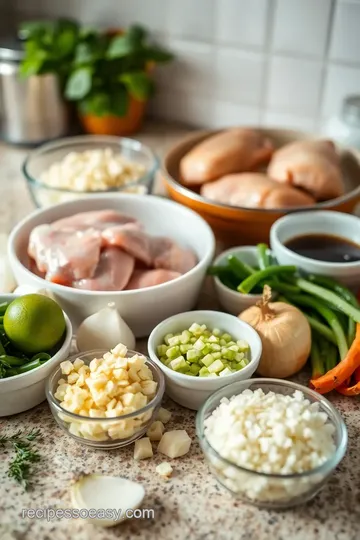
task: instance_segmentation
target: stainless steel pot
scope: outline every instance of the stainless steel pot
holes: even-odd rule
[[[58,80],[55,74],[36,75],[25,78],[21,77],[19,73],[20,62],[24,54],[21,41],[9,40],[0,43],[0,138],[12,143],[23,144],[38,144],[51,139],[66,135],[69,127],[69,121],[67,107],[61,96]]]

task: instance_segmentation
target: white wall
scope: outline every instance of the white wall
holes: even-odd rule
[[[158,116],[197,125],[217,127],[236,123],[272,125],[310,130],[317,129],[321,121],[339,110],[343,97],[349,93],[360,93],[360,0],[17,0],[16,7],[23,17],[42,14],[74,16],[87,23],[109,26],[125,26],[136,21],[147,26],[159,41],[175,52],[177,59],[173,64],[158,70],[158,93],[152,105],[152,111]]]

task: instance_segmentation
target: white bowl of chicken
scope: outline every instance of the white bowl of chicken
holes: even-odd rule
[[[330,209],[352,212],[360,201],[360,155],[358,151],[339,147],[331,141],[318,139],[308,134],[296,131],[279,129],[245,128],[238,127],[217,131],[205,131],[193,133],[176,144],[167,154],[163,163],[164,180],[171,198],[199,212],[212,227],[217,237],[226,245],[252,245],[262,242],[268,242],[271,225],[279,218],[293,211],[319,209]]]
[[[83,319],[114,302],[120,314],[132,329],[136,337],[146,336],[162,320],[174,314],[192,309],[195,305],[208,266],[213,258],[215,246],[213,233],[205,221],[194,212],[164,198],[149,196],[102,194],[91,198],[68,202],[34,212],[17,225],[10,236],[8,250],[10,263],[18,283],[38,288],[50,289],[59,303],[68,314],[76,328]]]

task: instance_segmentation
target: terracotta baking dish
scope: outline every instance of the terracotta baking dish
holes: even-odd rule
[[[215,203],[199,195],[199,193],[182,185],[179,170],[179,164],[181,159],[192,147],[217,131],[197,131],[181,140],[167,152],[162,164],[162,175],[165,186],[171,198],[191,208],[197,212],[211,225],[218,240],[227,245],[239,245],[254,244],[260,242],[268,242],[271,225],[279,218],[289,212],[309,210],[330,209],[350,213],[354,211],[356,206],[360,201],[360,151],[338,148],[341,159],[341,165],[347,192],[341,197],[317,204],[312,207],[300,208],[294,208],[290,210],[278,209],[265,210],[244,208]],[[295,140],[312,139],[316,137],[296,131],[276,129],[260,129],[260,131],[270,137],[277,148]]]

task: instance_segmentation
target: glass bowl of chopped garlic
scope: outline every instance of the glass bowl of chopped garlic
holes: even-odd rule
[[[142,436],[148,429],[156,417],[164,392],[165,384],[163,374],[156,364],[140,353],[129,350],[122,344],[118,344],[112,351],[96,350],[78,354],[61,363],[59,368],[47,380],[46,396],[55,419],[59,426],[78,442],[101,449],[111,449],[126,446]]]
[[[84,135],[60,139],[55,142],[45,144],[32,151],[24,162],[22,170],[27,182],[29,191],[37,207],[48,207],[56,204],[74,200],[95,194],[112,192],[117,193],[122,192],[140,194],[146,194],[151,192],[156,172],[158,168],[158,159],[149,147],[136,140],[121,137]]]
[[[331,403],[321,395],[305,387],[288,381],[264,378],[241,381],[224,387],[208,398],[197,414],[196,423],[197,434],[203,451],[213,473],[219,482],[236,498],[260,507],[278,509],[290,507],[302,504],[315,496],[324,485],[344,456],[347,445],[347,429],[339,413]]]

